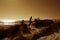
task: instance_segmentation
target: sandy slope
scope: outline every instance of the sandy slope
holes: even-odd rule
[[[36,28],[32,25],[30,26],[31,30],[31,32],[30,30],[31,34],[24,34],[23,36],[27,37],[28,39],[32,38],[34,34],[37,34],[46,28],[44,27],[40,28]],[[60,33],[55,33],[48,36],[45,36],[38,39],[36,40],[60,40]],[[7,37],[2,40],[11,40],[11,39]],[[55,20],[53,21],[58,21],[56,20]],[[16,38],[15,36],[14,40]],[[18,34],[18,36],[19,36],[19,35]]]

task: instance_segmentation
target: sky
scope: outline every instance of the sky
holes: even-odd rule
[[[28,20],[31,15],[33,18],[47,19],[60,19],[60,1],[58,0],[0,0],[0,20],[14,20],[23,19],[21,20],[25,19]]]

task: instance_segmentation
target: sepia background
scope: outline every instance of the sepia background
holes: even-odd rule
[[[28,39],[26,40],[31,39],[29,40],[33,39],[31,40],[35,39],[36,36],[33,35],[37,34],[38,37],[39,36],[41,35],[38,35],[39,34],[41,33],[42,35],[42,37],[41,37],[37,40],[60,40],[60,20],[56,21],[57,20],[53,20],[53,19],[60,19],[60,1],[58,0],[0,0],[0,20],[3,20],[1,21],[0,22],[0,38],[1,36],[0,40],[14,40],[14,39],[18,40],[19,39],[20,40],[22,37],[22,40],[24,39],[24,37]],[[35,18],[36,20],[32,22],[32,18],[32,17]],[[39,20],[42,19],[52,19],[52,20],[44,20],[46,21],[42,20]],[[49,22],[50,22],[53,21],[52,24],[49,24]],[[26,28],[26,34],[22,32],[25,31]],[[25,20],[29,20],[30,21],[24,21]],[[40,25],[36,27],[35,25]],[[45,34],[47,36],[43,36]],[[20,20],[18,21],[17,21],[15,20]],[[46,25],[47,24],[47,26],[43,26]],[[46,32],[47,32],[48,33],[43,33]],[[31,16],[32,16],[31,18],[30,16]],[[30,18],[30,20],[28,19]],[[23,21],[19,21],[21,20]],[[39,18],[41,19],[38,19]],[[17,30],[18,29],[20,30]],[[45,30],[46,28],[46,31]]]
[[[31,16],[33,16],[33,18],[37,18],[38,17],[42,19],[60,19],[60,1],[58,0],[0,0],[0,20],[10,19],[14,20],[23,19],[29,20],[27,19]]]

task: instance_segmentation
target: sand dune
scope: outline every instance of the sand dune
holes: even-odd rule
[[[36,28],[35,26],[31,25],[29,26],[27,25],[28,28],[30,28],[30,33],[25,33],[27,34],[22,33],[22,31],[20,31],[20,27],[18,28],[19,30],[16,34],[8,37],[9,36],[7,36],[0,40],[32,40],[32,39],[36,33],[37,34],[42,33],[42,31],[46,29],[48,26],[46,27],[42,26],[44,27]],[[60,40],[60,31],[59,33],[55,32],[54,33],[47,36],[44,36],[37,39],[35,40]],[[7,28],[13,27],[12,30],[13,32],[14,26],[15,25],[0,25],[0,29],[4,28],[4,30],[9,29]],[[23,35],[23,39],[18,39],[21,38],[22,38],[21,35],[22,37]],[[55,23],[58,21],[54,20]],[[17,25],[19,26],[19,24],[14,24]],[[50,28],[50,30],[51,30],[51,29]],[[59,31],[59,30],[58,29],[58,31]]]

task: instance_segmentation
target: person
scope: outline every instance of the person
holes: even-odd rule
[[[34,25],[37,29],[38,28],[41,26],[41,22],[40,19],[34,19]]]
[[[29,22],[29,27],[32,23],[32,17],[31,15]]]
[[[23,34],[30,33],[30,31],[27,26],[28,25],[24,23],[24,20],[22,20],[21,23],[21,28],[20,26],[21,31]]]

